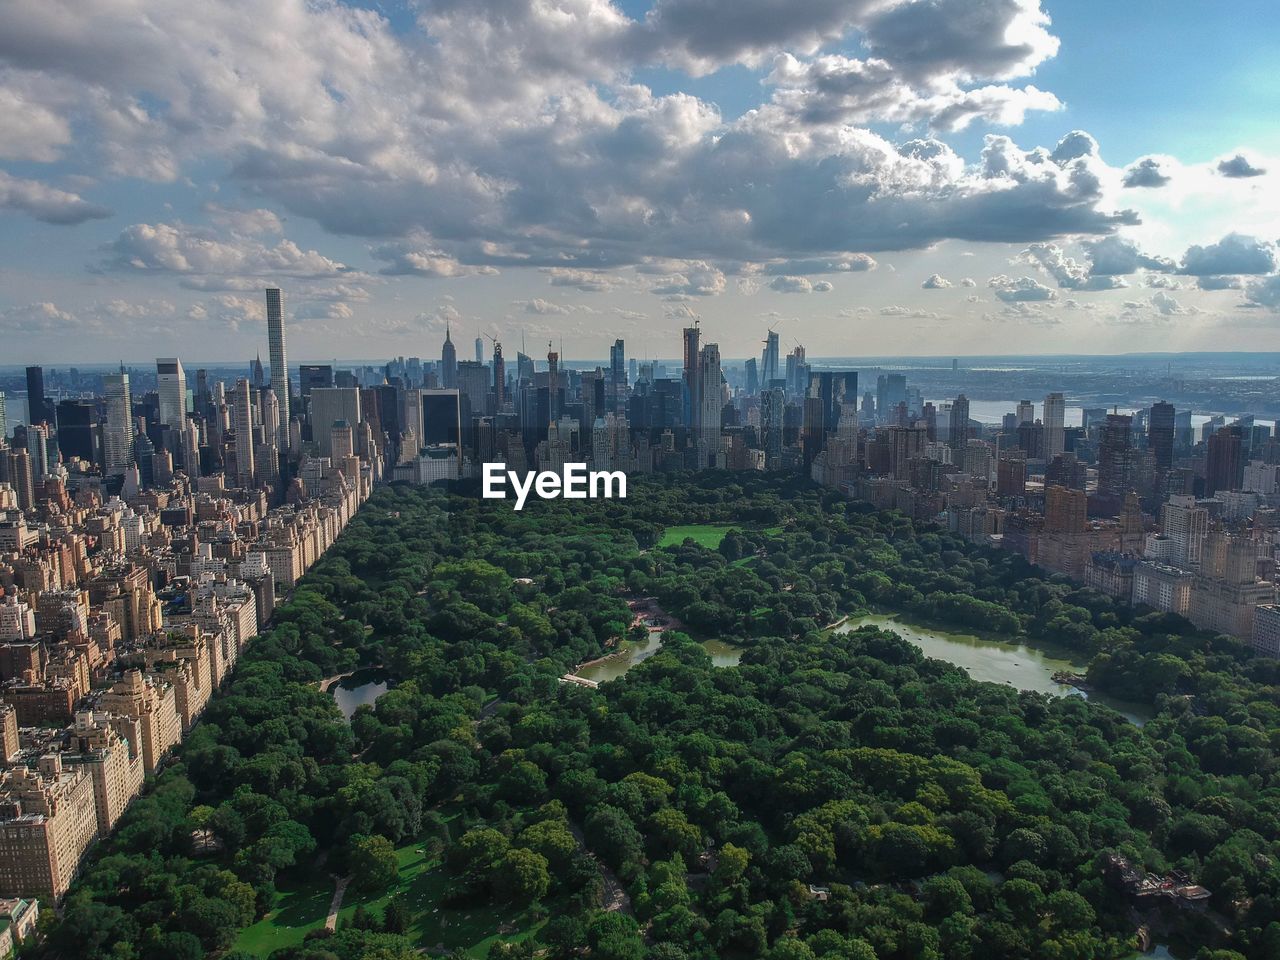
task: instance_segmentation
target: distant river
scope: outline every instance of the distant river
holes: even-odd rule
[[[1151,718],[1152,712],[1146,705],[1119,700],[1100,693],[1086,694],[1073,687],[1055,682],[1051,676],[1058,671],[1083,673],[1087,665],[1074,658],[1069,652],[982,637],[972,634],[956,633],[918,625],[894,615],[871,614],[848,621],[838,629],[847,631],[870,625],[890,630],[921,650],[928,657],[946,661],[964,669],[976,680],[1005,684],[1019,689],[1059,696],[1081,696],[1111,707],[1139,726]]]

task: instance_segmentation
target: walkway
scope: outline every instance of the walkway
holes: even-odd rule
[[[325,928],[330,931],[336,931],[337,920],[346,889],[350,881],[350,877],[337,878],[335,890],[325,923]]]

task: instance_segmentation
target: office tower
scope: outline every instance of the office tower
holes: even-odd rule
[[[237,486],[248,487],[254,486],[255,471],[252,390],[248,379],[240,378],[237,382],[232,395],[232,422],[235,435],[236,480]]]
[[[683,353],[685,394],[683,423],[696,433],[701,409],[701,403],[699,347],[700,331],[696,322],[694,327],[683,328]]]
[[[106,416],[103,436],[105,472],[108,476],[123,474],[132,461],[132,441],[133,435],[132,406],[128,373],[103,375]]]
[[[715,467],[721,465],[718,459],[722,416],[722,377],[718,344],[708,343],[700,350],[698,379],[701,393],[701,408],[698,420],[698,453],[699,467]]]
[[[549,349],[547,357],[548,366],[547,381],[548,398],[547,419],[548,424],[559,420],[563,406],[564,388],[560,366],[560,357],[558,352]]]
[[[1151,405],[1148,430],[1148,444],[1154,455],[1157,468],[1168,470],[1172,465],[1175,431],[1176,411],[1172,404],[1161,401]]]
[[[1173,560],[1177,565],[1188,568],[1195,568],[1200,565],[1204,542],[1208,532],[1209,510],[1197,505],[1195,497],[1178,495],[1170,498],[1162,508],[1162,532],[1173,544]]]
[[[1003,497],[1020,497],[1025,496],[1026,490],[1027,464],[1025,458],[1001,458],[997,465],[997,495]]]
[[[176,430],[186,417],[186,386],[185,373],[179,358],[161,358],[156,360],[157,370],[157,390],[159,402],[159,422]]]
[[[624,410],[627,387],[627,380],[624,339],[617,339],[610,349],[610,387],[609,410],[616,413]]]
[[[1047,394],[1044,400],[1044,407],[1042,420],[1045,432],[1045,459],[1050,460],[1064,452],[1065,401],[1062,393],[1056,392]]]
[[[1016,411],[1016,424],[1033,423],[1035,419],[1034,412],[1034,404],[1029,400],[1024,399],[1018,403]]]
[[[787,355],[785,362],[785,369],[786,391],[789,396],[801,396],[807,384],[807,365],[805,361],[805,351],[803,346],[797,345],[792,352]]]
[[[923,458],[927,437],[927,429],[922,425],[893,425],[888,428],[889,448],[889,473],[896,479],[910,479],[910,460]]]
[[[310,416],[313,440],[316,444],[322,457],[332,457],[331,438],[331,428],[335,422],[344,421],[354,426],[363,421],[360,388],[350,387],[331,387],[327,388],[313,388],[310,400],[311,409]]]
[[[312,391],[316,388],[329,388],[334,386],[334,373],[331,365],[304,365],[299,366],[300,391],[302,398],[309,398]]]
[[[954,451],[962,451],[970,438],[969,417],[969,403],[964,394],[960,394],[952,404],[950,412],[949,427],[949,444]]]
[[[334,422],[330,429],[330,447],[332,459],[335,464],[344,459],[355,455],[354,436],[352,428],[348,422],[341,420]]]
[[[255,359],[250,366],[252,384],[255,391],[260,391],[265,383],[264,369],[260,357],[260,353],[255,356]]]
[[[1219,427],[1208,439],[1205,472],[1205,496],[1210,497],[1221,491],[1240,490],[1243,476],[1242,428],[1236,425]]]
[[[482,364],[484,359],[483,354],[483,337],[477,336],[474,341],[475,353],[475,362]]]
[[[101,456],[101,438],[96,422],[96,409],[93,403],[77,400],[63,400],[57,406],[58,434],[58,448],[65,459],[79,458],[91,464],[97,464]]]
[[[34,508],[34,479],[30,454],[28,449],[0,449],[0,463],[4,468],[2,479],[14,489],[19,510],[29,510]]]
[[[638,360],[633,357],[628,362],[629,381],[634,384],[637,380],[639,375],[639,367]]]
[[[527,381],[532,382],[535,375],[535,364],[531,357],[521,351],[517,353],[517,379],[520,381]]]
[[[506,380],[505,365],[501,343],[495,339],[494,342],[492,363],[493,371],[494,405],[495,413],[500,413],[507,400],[506,389]]]
[[[262,424],[264,441],[267,445],[274,446],[280,433],[281,426],[279,422],[279,403],[272,388],[268,387],[258,392],[260,412],[259,418]]]
[[[42,366],[28,366],[26,370],[28,416],[27,420],[29,424],[48,423],[53,423],[54,413],[46,401]]]
[[[779,379],[779,338],[776,331],[769,330],[762,355],[760,374],[762,389],[770,389],[774,380]]]
[[[279,406],[279,415],[281,426],[279,448],[283,453],[290,450],[289,426],[291,415],[290,390],[287,361],[285,330],[281,290],[277,288],[267,288],[266,297],[269,344],[270,378]]]
[[[898,405],[906,401],[907,393],[907,383],[905,375],[899,374],[881,374],[877,379],[876,403],[875,418],[877,423],[889,423],[891,413]]]
[[[41,481],[50,473],[49,444],[49,427],[46,422],[32,424],[27,427],[27,449],[30,453],[32,476],[35,481]]]
[[[760,386],[757,362],[753,356],[745,361],[745,388],[747,396],[754,396],[759,393]]]
[[[1098,471],[1097,494],[1104,502],[1108,512],[1118,512],[1124,497],[1134,485],[1134,461],[1132,445],[1132,417],[1128,415],[1108,414],[1102,426],[1098,457]]]
[[[784,429],[785,399],[782,388],[774,387],[764,391],[761,395],[761,423],[762,445],[765,455],[767,469],[777,469],[781,456]]]
[[[459,444],[461,435],[460,396],[456,389],[432,389],[421,391],[422,427],[422,445]]]
[[[446,323],[446,338],[442,346],[440,366],[440,379],[442,386],[446,389],[456,388],[456,376],[457,360],[455,347],[451,340],[451,333],[450,324]]]
[[[4,391],[0,391],[0,441],[4,440],[7,436],[7,419],[5,397]]]

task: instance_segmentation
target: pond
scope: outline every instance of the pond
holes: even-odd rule
[[[637,664],[656,654],[662,647],[660,632],[654,631],[644,641],[624,641],[617,652],[608,658],[595,662],[576,671],[578,676],[600,683],[613,680],[623,675]],[[710,656],[714,666],[721,667],[737,666],[743,654],[741,648],[721,640],[706,640],[701,645]]]
[[[1152,710],[1147,705],[1118,699],[1096,692],[1087,694],[1053,679],[1053,674],[1060,671],[1083,673],[1087,665],[1066,651],[926,627],[890,614],[872,614],[847,620],[838,630],[852,630],[869,625],[891,630],[919,649],[928,657],[946,661],[964,669],[976,680],[1007,684],[1018,689],[1060,696],[1081,696],[1111,707],[1135,724],[1141,725],[1152,716]]]
[[[370,668],[356,671],[331,686],[329,691],[333,696],[344,717],[349,721],[357,708],[364,704],[373,705],[377,698],[389,689],[391,676],[387,671],[377,668]]]

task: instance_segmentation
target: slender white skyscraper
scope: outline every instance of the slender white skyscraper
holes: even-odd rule
[[[719,347],[714,343],[709,343],[702,347],[699,356],[699,402],[701,409],[697,420],[698,428],[698,468],[723,466],[718,461],[722,415],[722,378]]]
[[[156,362],[157,368],[157,386],[160,423],[176,430],[184,421],[186,413],[186,388],[185,373],[179,358],[158,358]]]
[[[254,483],[255,468],[253,430],[253,412],[251,388],[248,379],[240,378],[233,392],[232,403],[233,427],[235,434],[236,473],[238,485],[245,487],[252,487]]]
[[[290,396],[282,297],[280,288],[266,288],[267,319],[268,323],[271,385],[275,393],[279,407],[280,433],[279,444],[281,451],[289,451]]]
[[[106,421],[103,433],[104,456],[107,475],[122,475],[133,461],[133,427],[129,376],[125,373],[103,375]]]
[[[1046,395],[1044,402],[1043,424],[1044,430],[1045,460],[1051,461],[1055,456],[1064,453],[1064,445],[1065,401],[1062,393],[1056,392]]]

